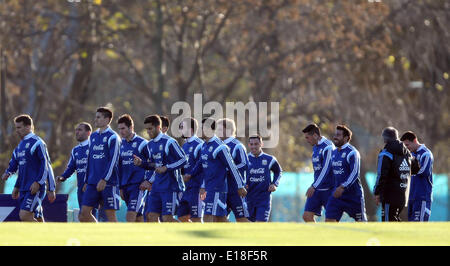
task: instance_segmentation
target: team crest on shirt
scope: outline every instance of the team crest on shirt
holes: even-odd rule
[[[30,144],[31,143],[26,143],[25,148],[28,149]]]
[[[86,155],[90,154],[89,153],[89,150],[86,150]]]
[[[163,145],[162,144],[159,146],[159,150],[162,151],[163,149]]]
[[[137,147],[137,143],[135,142],[133,142],[132,147],[135,148]]]
[[[106,135],[103,139],[103,142],[107,142],[107,138]]]
[[[267,165],[268,161],[267,163],[267,160],[262,160],[262,165]]]
[[[75,156],[78,156],[78,152],[77,153],[76,151]]]
[[[213,147],[212,146],[207,150],[210,152],[214,151],[213,150]]]
[[[193,147],[190,147],[189,150],[189,152],[192,152],[193,151]]]
[[[346,152],[344,152],[341,157],[341,158],[345,158],[346,156]]]
[[[319,152],[319,154],[321,154],[323,150],[324,149],[320,149]]]

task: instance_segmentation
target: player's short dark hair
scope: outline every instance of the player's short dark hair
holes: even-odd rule
[[[166,116],[159,115],[160,118],[162,123],[161,122],[161,127],[165,127],[169,128],[170,124],[170,121],[168,117]]]
[[[198,129],[198,122],[195,118],[191,117],[187,118],[185,118],[180,122],[180,126],[184,120],[187,124],[191,125],[190,126],[190,129],[193,130],[193,131],[195,135]]]
[[[157,115],[149,115],[151,116],[147,116],[144,121],[144,124],[150,124],[154,126],[161,126],[162,122],[160,117]]]
[[[308,133],[306,134],[313,135],[315,133],[320,136],[321,134],[320,129],[317,125],[313,123],[314,124],[310,124],[301,131],[304,133]]]
[[[261,144],[262,142],[262,137],[258,134],[254,134],[256,135],[252,135],[249,137],[249,141],[252,139],[258,139]]]
[[[350,141],[352,137],[352,131],[345,125],[339,125],[335,127],[337,128],[335,129],[343,131],[343,133],[344,137],[348,137],[348,141]]]
[[[24,126],[31,126],[33,125],[33,121],[30,115],[26,114],[22,114],[20,115],[19,115],[14,118],[14,122],[17,123],[18,123],[22,122]]]
[[[81,122],[77,125],[82,125],[85,129],[86,131],[91,132],[92,130],[92,125],[91,127],[90,123],[86,122]]]
[[[409,141],[415,141],[413,140],[417,139],[417,135],[413,132],[412,131],[408,131],[404,133],[400,139],[402,141],[408,140]]]
[[[100,107],[95,111],[100,113],[104,116],[102,117],[109,118],[110,120],[110,122],[113,118],[113,112],[110,108],[106,107]]]
[[[117,121],[117,124],[121,124],[122,122],[124,124],[129,128],[133,126],[134,126],[134,122],[132,118],[129,114],[125,114],[121,116],[120,116]]]
[[[209,117],[207,118],[202,119],[202,129],[205,125],[209,125],[209,127],[211,130],[215,130],[216,128],[216,121],[212,118]]]

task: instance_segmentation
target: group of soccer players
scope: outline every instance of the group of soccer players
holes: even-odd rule
[[[306,141],[313,146],[312,161],[314,172],[314,181],[305,194],[307,198],[304,210],[303,219],[307,222],[315,222],[315,216],[321,216],[322,208],[325,208],[325,221],[339,221],[344,212],[357,221],[367,221],[363,189],[360,180],[360,168],[361,158],[357,149],[351,145],[352,132],[346,125],[337,125],[332,142],[321,135],[320,128],[315,124],[309,124],[303,131]],[[432,176],[433,156],[430,150],[423,144],[419,143],[416,135],[410,131],[404,133],[400,139],[396,128],[388,127],[383,130],[382,135],[385,145],[378,156],[377,179],[374,189],[375,203],[382,206],[382,221],[400,221],[400,212],[407,203],[408,209],[408,221],[428,221],[431,213],[432,193],[433,180]]]
[[[119,208],[121,198],[127,205],[126,221],[131,222],[227,222],[232,211],[237,222],[268,222],[271,210],[271,193],[275,191],[280,181],[282,170],[275,157],[262,151],[263,142],[261,136],[255,135],[249,138],[249,154],[241,142],[235,137],[236,127],[234,121],[230,119],[215,120],[211,118],[202,119],[199,129],[199,122],[193,118],[184,118],[178,126],[184,140],[182,147],[167,132],[170,122],[166,116],[152,115],[145,118],[144,125],[151,140],[147,140],[136,134],[132,117],[127,114],[120,116],[117,121],[118,134],[110,127],[114,117],[112,110],[106,107],[100,107],[95,112],[94,127],[99,128],[95,132],[89,123],[83,122],[76,125],[75,136],[79,144],[72,149],[66,169],[61,175],[56,177],[56,182],[63,182],[75,173],[77,177],[77,197],[81,210],[78,217],[81,222],[97,222],[100,208],[109,222],[117,222],[116,212]],[[20,200],[20,220],[25,221],[43,221],[42,201],[47,193],[50,203],[55,200],[55,179],[46,145],[42,139],[35,135],[32,118],[28,115],[19,115],[14,120],[16,131],[22,140],[13,152],[8,168],[2,176],[3,181],[18,171],[17,180],[11,197]],[[197,131],[201,132],[201,138],[197,135]]]
[[[170,122],[166,116],[152,115],[145,118],[144,125],[150,141],[136,134],[132,117],[127,114],[120,116],[117,121],[118,135],[111,127],[114,112],[106,107],[100,107],[95,112],[94,126],[99,129],[94,131],[89,123],[83,122],[76,125],[75,136],[79,144],[72,149],[65,172],[56,177],[56,182],[63,182],[76,172],[78,202],[81,210],[78,218],[82,222],[97,222],[100,208],[109,222],[115,222],[121,199],[125,201],[127,208],[126,222],[227,222],[232,211],[237,222],[268,222],[271,210],[271,193],[276,191],[280,181],[282,170],[275,157],[262,151],[263,143],[261,136],[255,134],[248,139],[250,153],[235,136],[236,126],[233,120],[205,118],[200,123],[194,118],[184,118],[178,126],[184,142],[182,146],[167,134]],[[314,124],[309,124],[303,131],[306,141],[313,146],[312,161],[314,172],[314,181],[307,191],[303,219],[307,222],[315,222],[315,216],[320,216],[324,207],[326,221],[340,221],[344,212],[357,221],[367,221],[363,191],[360,179],[360,168],[361,158],[357,149],[351,145],[352,131],[345,125],[337,125],[332,141],[321,135],[320,128]],[[399,221],[399,213],[408,201],[408,221],[428,221],[431,211],[432,170],[433,158],[431,151],[417,140],[417,136],[408,130],[399,141],[397,130],[388,127],[382,134],[386,145],[379,155],[377,180],[374,191],[376,205],[382,204],[382,221]],[[34,128],[32,118],[28,115],[20,115],[14,119],[15,127],[21,141],[13,152],[8,168],[2,176],[3,181],[18,171],[18,177],[11,196],[20,200],[20,220],[25,221],[44,221],[42,203],[46,193],[50,202],[55,200],[55,179],[46,145],[42,139],[33,133]],[[409,199],[405,199],[409,185]]]

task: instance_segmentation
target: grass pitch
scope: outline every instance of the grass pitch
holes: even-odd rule
[[[92,224],[70,223],[0,223],[0,245],[34,245],[57,246],[73,245],[102,246],[137,245],[172,246],[281,246],[285,245],[294,246],[320,246],[324,245],[339,246],[355,246],[378,245],[385,246],[450,245],[450,222],[408,223],[389,223],[371,222],[369,223],[341,223],[337,224],[323,223],[312,224],[298,223],[261,223],[241,224],[233,223],[211,224],[140,224],[120,223],[114,224],[104,223]]]

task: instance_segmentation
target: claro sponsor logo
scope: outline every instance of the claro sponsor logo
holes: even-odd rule
[[[250,182],[262,182],[266,179],[264,177],[250,177]]]
[[[333,170],[333,173],[336,175],[340,175],[344,173],[344,170],[342,169],[338,170]]]
[[[106,157],[104,153],[100,153],[102,154],[95,154],[93,155],[93,159],[101,159]]]

